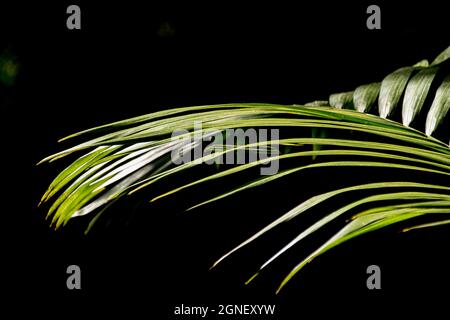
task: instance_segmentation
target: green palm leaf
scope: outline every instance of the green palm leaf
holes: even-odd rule
[[[328,190],[303,201],[217,260],[213,267],[232,254],[280,225],[306,213],[316,214],[313,210],[317,205],[352,194],[360,198],[349,197],[345,205],[331,210],[301,231],[288,243],[280,246],[259,269],[258,274],[286,251],[338,218],[353,218],[325,243],[298,264],[287,276],[279,288],[280,289],[308,262],[336,246],[360,235],[401,222],[410,221],[418,217],[429,217],[430,222],[410,227],[413,229],[447,224],[450,211],[450,149],[446,142],[432,136],[435,132],[444,130],[450,104],[448,65],[450,47],[430,65],[425,61],[393,72],[381,81],[357,87],[355,91],[331,95],[328,102],[317,102],[305,105],[247,104],[232,104],[188,107],[162,111],[97,127],[70,136],[62,140],[92,135],[96,137],[45,158],[42,162],[50,162],[76,152],[85,152],[55,178],[41,199],[42,204],[52,201],[47,213],[56,228],[66,224],[73,218],[90,214],[93,218],[88,231],[105,207],[124,196],[144,190],[155,190],[155,195],[147,200],[155,201],[206,183],[213,183],[226,177],[248,172],[268,162],[294,160],[274,175],[258,177],[243,185],[231,187],[229,191],[206,199],[199,198],[189,210],[221,200],[243,191],[319,168],[349,169],[359,167],[371,169],[382,168],[397,171],[404,179],[396,181],[377,181],[369,175],[366,184],[350,185],[342,181],[339,188]],[[198,148],[202,139],[227,130],[242,128],[277,128],[283,134],[281,138],[232,146],[179,165],[173,164],[171,155],[184,154]],[[254,150],[260,152],[270,150],[275,146],[281,146],[280,151],[266,158],[223,168],[213,174],[206,170],[203,176],[190,182],[174,185],[167,191],[160,191],[155,184],[215,160],[231,152]],[[398,112],[401,104],[402,123],[391,120]],[[170,138],[173,132],[181,129],[186,131],[176,139]],[[377,110],[379,116],[367,113]],[[360,207],[369,208],[359,213]],[[202,129],[195,128],[200,121]]]

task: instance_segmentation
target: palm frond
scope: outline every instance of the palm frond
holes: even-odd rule
[[[386,76],[381,82],[371,83],[357,87],[354,91],[329,95],[329,102],[330,106],[341,109],[342,108],[354,109],[363,112],[373,111],[378,100],[378,107],[377,113],[383,118],[389,118],[394,117],[396,110],[401,107],[401,121],[406,126],[410,126],[414,119],[419,119],[418,114],[423,113],[425,121],[416,125],[423,127],[427,135],[432,135],[443,121],[450,108],[449,65],[450,46],[430,64],[427,60],[422,60],[413,66],[400,68]],[[433,101],[428,106],[426,100]]]
[[[199,199],[189,210],[221,200],[239,192],[319,168],[351,169],[357,167],[372,169],[383,168],[400,172],[402,179],[397,181],[378,181],[369,175],[365,184],[351,185],[342,180],[340,187],[316,195],[304,201],[222,256],[213,266],[280,225],[308,212],[320,204],[352,194],[360,196],[320,217],[272,255],[259,269],[258,274],[285,252],[337,218],[353,218],[326,242],[297,265],[287,276],[279,288],[280,289],[308,262],[345,241],[378,229],[424,216],[432,220],[422,227],[447,224],[450,211],[450,150],[448,144],[431,136],[447,118],[450,102],[448,67],[450,47],[430,65],[425,61],[389,74],[382,82],[359,86],[355,91],[331,95],[329,101],[305,105],[247,104],[233,104],[187,107],[158,112],[101,126],[72,135],[62,140],[92,135],[96,137],[46,158],[42,162],[50,162],[76,152],[85,152],[55,178],[42,198],[41,203],[52,201],[47,213],[56,228],[66,224],[74,217],[91,214],[95,222],[102,208],[126,195],[152,189],[156,194],[148,200],[154,201],[230,176],[245,172],[273,161],[295,160],[273,175],[261,176],[243,185],[231,187],[229,191],[207,199]],[[282,137],[233,146],[175,166],[172,160],[172,154],[184,154],[200,147],[203,139],[226,130],[241,128],[276,128],[281,130]],[[203,165],[229,153],[244,149],[266,150],[278,145],[281,149],[267,158],[223,168],[212,174],[206,170],[203,177],[181,184],[163,192],[156,188],[156,183]],[[412,124],[426,112],[426,120],[423,125],[424,132],[414,129]],[[395,114],[402,102],[402,123],[387,119]],[[171,134],[177,130],[186,130],[174,140]],[[379,116],[367,113],[373,111],[377,101]],[[361,196],[362,191],[370,191],[370,195]],[[195,128],[200,121],[203,128]]]

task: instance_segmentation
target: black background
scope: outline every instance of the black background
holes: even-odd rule
[[[403,314],[421,309],[438,312],[445,309],[450,290],[448,252],[449,228],[398,234],[397,229],[373,234],[342,246],[318,259],[297,276],[279,297],[274,294],[276,285],[307,251],[299,249],[249,287],[241,285],[261,262],[283,242],[273,243],[267,239],[232,258],[213,272],[207,270],[215,259],[278,215],[288,210],[312,190],[297,183],[280,183],[189,214],[183,213],[183,198],[175,198],[154,206],[142,203],[135,209],[124,204],[112,210],[111,216],[133,211],[137,217],[94,232],[86,237],[82,235],[86,221],[75,221],[66,228],[55,232],[44,219],[45,210],[36,207],[40,196],[65,162],[35,167],[40,159],[63,148],[56,141],[67,134],[99,124],[171,107],[234,102],[302,103],[327,97],[329,93],[351,90],[361,84],[381,80],[387,73],[425,58],[432,59],[449,44],[448,19],[445,8],[427,3],[380,4],[382,11],[382,30],[366,30],[366,9],[370,3],[306,2],[234,3],[226,2],[177,4],[157,2],[76,2],[82,9],[82,31],[67,30],[65,11],[70,2],[54,2],[0,4],[0,49],[9,48],[17,56],[21,69],[14,87],[0,87],[5,169],[2,232],[6,266],[4,291],[19,313],[38,310],[27,306],[34,305],[51,317],[70,312],[109,314],[124,310],[132,320],[139,316],[169,320],[175,304],[278,303],[278,319],[294,319],[293,315],[330,313],[336,315],[356,316],[390,313]],[[371,264],[381,265],[383,290],[367,291],[365,268]],[[77,263],[82,269],[82,291],[66,290],[66,266]],[[282,229],[276,237],[289,240]],[[353,179],[343,174],[335,179]],[[303,178],[312,185],[320,183]]]

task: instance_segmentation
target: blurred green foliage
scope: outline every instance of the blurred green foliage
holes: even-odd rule
[[[16,56],[8,48],[0,54],[0,82],[4,85],[9,87],[14,85],[16,79],[19,72],[19,63]]]

